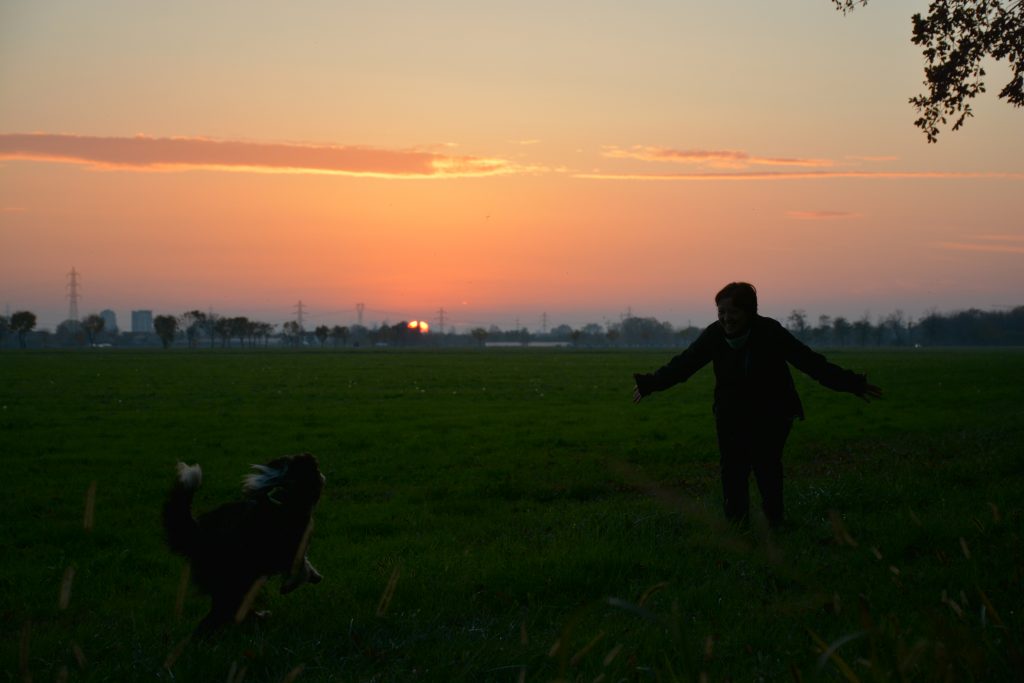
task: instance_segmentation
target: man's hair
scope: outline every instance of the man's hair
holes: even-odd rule
[[[715,296],[715,302],[717,306],[723,299],[731,299],[733,305],[752,315],[757,313],[757,295],[756,290],[753,285],[743,282],[732,282],[721,289]]]

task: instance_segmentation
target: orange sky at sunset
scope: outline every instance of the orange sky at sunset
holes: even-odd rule
[[[0,306],[37,312],[40,328],[52,329],[68,315],[67,276],[73,266],[81,275],[79,314],[114,308],[124,328],[133,308],[173,314],[196,308],[279,323],[293,319],[300,299],[310,324],[351,324],[362,301],[368,324],[421,318],[437,329],[437,310],[445,308],[447,325],[539,328],[544,312],[550,324],[614,323],[628,310],[681,325],[712,320],[712,296],[722,284],[739,279],[757,284],[765,314],[785,319],[791,309],[851,317],[1024,305],[1024,113],[995,98],[1008,69],[989,64],[989,91],[973,104],[977,116],[929,146],[906,99],[923,90],[921,54],[910,42],[910,16],[927,2],[872,3],[844,18],[828,0],[739,3],[645,2],[520,2],[254,2],[245,4],[92,2],[3,3],[0,14]]]

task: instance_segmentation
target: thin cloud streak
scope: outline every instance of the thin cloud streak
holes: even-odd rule
[[[941,249],[953,251],[984,252],[1018,254],[1024,254],[1024,246],[989,244],[980,244],[953,242],[939,242],[934,245]]]
[[[859,217],[861,215],[854,212],[832,211],[797,210],[788,211],[786,215],[792,218],[800,220],[833,220]]]
[[[673,174],[603,173],[575,173],[572,177],[581,179],[676,182],[685,181],[767,181],[851,179],[995,179],[1024,180],[1024,173],[1018,172],[919,172],[915,171],[901,172],[879,171],[811,171],[807,172],[717,172]]]
[[[42,161],[60,163],[83,164],[96,169],[140,171],[172,171],[202,169],[241,172],[330,174],[390,178],[415,178],[485,176],[527,171],[502,159],[447,155],[419,150],[390,150],[365,147],[226,141],[201,138],[103,137],[36,133],[32,134],[0,134],[0,159]]]
[[[1024,242],[1024,235],[996,234],[988,234],[984,235],[980,235],[976,236],[976,239],[991,241]]]
[[[894,156],[872,155],[858,155],[854,156],[847,156],[846,158],[854,161],[871,162],[887,162],[898,161],[900,157]]]
[[[833,161],[825,159],[771,157],[758,157],[739,150],[679,150],[668,148],[636,145],[626,149],[615,146],[606,146],[601,154],[608,158],[688,164],[699,164],[722,168],[744,168],[754,165],[821,168],[833,166]]]

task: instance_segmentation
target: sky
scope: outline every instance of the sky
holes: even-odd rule
[[[911,320],[929,312],[1024,305],[1024,112],[996,99],[1010,69],[987,63],[989,92],[974,102],[975,118],[929,145],[907,100],[924,89],[921,51],[911,43],[911,16],[927,2],[874,2],[844,17],[828,0],[717,3],[705,0],[477,1],[136,2],[0,0],[0,312],[30,309],[51,330],[70,314],[69,273],[76,270],[78,315],[113,309],[124,328],[133,309],[173,315],[197,308],[279,324],[296,318],[300,301],[306,325],[352,324],[362,302],[366,326],[419,318],[451,328],[609,324],[629,314],[701,326],[714,319],[713,294],[731,280],[756,284],[763,314],[782,319],[798,308],[813,322],[821,315],[876,319],[898,310]]]

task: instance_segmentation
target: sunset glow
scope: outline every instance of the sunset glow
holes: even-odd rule
[[[391,324],[404,320],[458,330],[617,323],[627,312],[684,325],[713,319],[712,294],[732,279],[755,282],[766,314],[784,318],[792,309],[851,317],[1024,305],[1024,134],[1024,114],[987,93],[974,102],[975,118],[928,146],[906,99],[920,90],[923,62],[910,37],[910,16],[928,3],[874,3],[844,18],[828,0],[741,6],[727,3],[398,3],[334,3],[214,5],[189,1],[167,5],[59,1],[0,5],[0,305],[37,312],[40,328],[54,329],[69,313],[68,274],[77,269],[81,315],[110,308],[125,322],[135,309],[174,314],[197,308],[281,323],[295,318],[298,301],[312,325]],[[1005,66],[986,67],[998,82]]]

